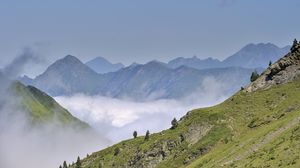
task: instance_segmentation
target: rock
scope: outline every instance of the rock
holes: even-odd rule
[[[260,76],[260,77],[253,82],[248,86],[245,89],[246,92],[251,92],[255,91],[259,89],[266,89],[274,85],[283,84],[291,81],[299,77],[300,77],[300,43],[296,42],[296,44],[294,41],[294,44],[291,49],[291,52],[289,53],[266,69]]]
[[[190,126],[187,132],[187,133],[184,134],[185,140],[191,145],[192,145],[196,143],[203,137],[211,130],[213,126],[208,124],[209,123],[207,123],[199,125],[195,124]]]

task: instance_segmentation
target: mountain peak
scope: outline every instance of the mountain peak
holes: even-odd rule
[[[88,64],[93,61],[102,62],[111,63],[106,59],[103,57],[99,56],[87,62],[86,64]]]
[[[167,69],[167,64],[156,60],[153,60],[145,64],[146,67],[166,67]]]
[[[250,43],[231,56],[227,58],[222,62],[223,66],[241,66],[247,68],[252,68],[267,67],[270,61],[274,62],[280,58],[283,55],[287,54],[289,51],[289,49],[285,47],[284,48],[280,48],[277,46],[271,43],[257,43],[259,44]]]
[[[70,55],[68,55],[66,56],[60,60],[67,61],[77,61],[81,62],[77,57]]]
[[[248,44],[239,51],[247,50],[260,49],[268,49],[266,48],[275,49],[279,49],[279,47],[272,43],[261,43],[253,44],[255,43],[252,43]]]
[[[76,69],[78,67],[83,67],[85,66],[84,65],[77,57],[70,55],[68,55],[63,58],[56,61],[56,62],[49,66],[47,70],[51,70],[68,69]],[[85,67],[85,68],[89,68],[87,67]]]
[[[276,62],[270,66],[261,74],[259,78],[250,84],[246,89],[246,91],[251,92],[255,91],[259,89],[265,89],[278,84],[283,84],[291,81],[299,77],[300,75],[300,43],[298,43],[295,39],[293,46],[291,47],[290,52]]]
[[[117,71],[121,69],[122,68],[124,68],[124,65],[122,63],[118,63],[114,64],[110,62],[106,59],[103,57],[97,57],[87,62],[86,65],[88,66],[92,69],[98,73],[105,73]]]

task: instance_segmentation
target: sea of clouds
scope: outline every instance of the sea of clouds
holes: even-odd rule
[[[71,96],[65,96],[55,97],[56,101],[69,110],[76,117],[88,123],[99,132],[114,143],[126,139],[131,138],[133,131],[137,131],[139,135],[144,135],[147,130],[151,132],[157,132],[171,127],[171,119],[175,118],[179,119],[189,111],[197,108],[211,106],[221,102],[229,96],[225,94],[226,87],[219,83],[214,78],[210,77],[204,80],[201,88],[197,89],[193,94],[181,99],[162,99],[143,102],[138,102],[130,100],[113,98],[100,96],[90,96],[82,94],[78,94]]]

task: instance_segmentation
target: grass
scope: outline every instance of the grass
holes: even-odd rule
[[[300,147],[300,123],[297,119],[300,115],[300,80],[296,81],[282,85],[274,86],[267,90],[262,90],[251,93],[240,91],[222,103],[213,107],[197,109],[190,112],[180,120],[177,128],[150,135],[149,141],[144,141],[144,137],[139,137],[135,139],[126,140],[101,151],[94,153],[81,161],[84,168],[98,168],[100,163],[102,167],[160,167],[158,168],[186,167],[190,168],[199,167],[300,167],[300,153],[298,152]],[[189,133],[192,128],[203,128],[210,128],[209,131],[202,136],[194,143],[188,142]],[[115,148],[119,148],[121,153],[114,155]],[[197,131],[204,132],[204,129]]]
[[[40,124],[50,123],[54,123],[63,125],[68,126],[72,126],[80,128],[89,128],[88,124],[85,123],[74,117],[65,109],[58,104],[54,99],[43,92],[31,86],[25,86],[18,82],[14,82],[11,88],[13,93],[18,99],[21,105],[19,109],[25,109],[28,114],[28,116],[33,125]]]

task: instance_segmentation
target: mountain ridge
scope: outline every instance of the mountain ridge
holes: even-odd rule
[[[186,65],[186,66],[198,69],[214,68],[229,67],[237,66],[247,68],[264,68],[268,66],[269,61],[273,62],[279,59],[283,55],[288,53],[290,46],[286,46],[281,48],[271,43],[257,43],[259,44],[250,43],[243,47],[238,51],[224,60],[222,61],[210,57],[205,59],[200,59],[195,56],[190,58],[186,58],[180,57],[174,59],[168,62],[168,65],[172,68],[176,68],[182,65]]]
[[[120,70],[120,69],[125,67],[124,66],[122,63],[116,63],[114,64],[110,62],[103,57],[97,57],[85,63],[88,66],[96,72],[98,73],[105,74],[103,73],[114,72]]]
[[[151,61],[145,64],[138,64],[123,68],[115,72],[111,72],[104,74],[98,74],[88,67],[75,57],[71,56],[66,56],[66,57],[57,61],[48,67],[46,71],[31,81],[27,76],[20,80],[26,84],[32,85],[46,92],[52,96],[71,95],[78,93],[83,93],[89,95],[96,95],[107,96],[117,98],[128,98],[136,100],[144,101],[162,98],[182,98],[194,92],[193,90],[198,89],[206,78],[212,78],[217,81],[221,81],[229,87],[224,90],[227,94],[229,94],[248,83],[248,77],[254,69],[237,68],[240,70],[238,72],[235,67],[200,70],[188,67],[176,69],[169,68],[167,64],[157,61]],[[231,85],[231,81],[236,81],[236,85]]]
[[[291,52],[277,62],[272,65],[256,80],[252,84],[258,82],[267,74],[270,69],[277,69],[275,75],[285,75],[284,71],[291,71],[293,78],[285,78],[283,83],[272,83],[271,87],[257,89],[251,92],[247,92],[242,90],[220,104],[212,107],[196,109],[189,112],[168,130],[165,130],[151,135],[147,138],[143,136],[127,140],[121,142],[91,155],[81,160],[82,167],[131,167],[135,168],[152,167],[162,168],[167,167],[190,167],[188,168],[198,167],[300,167],[300,161],[299,156],[300,130],[299,124],[300,122],[300,81],[298,77],[300,69],[289,69],[290,65],[298,67],[299,64],[300,52],[291,49]],[[284,62],[285,64],[278,69],[277,65],[279,65]]]
[[[27,112],[27,116],[33,125],[39,125],[50,124],[54,123],[63,126],[67,126],[71,128],[78,129],[92,129],[87,123],[81,121],[75,117],[69,112],[64,108],[57,103],[54,99],[38,89],[32,86],[24,86],[20,81],[16,81],[11,84],[9,91],[13,94],[13,96],[19,99],[20,103],[18,108],[23,109]]]

